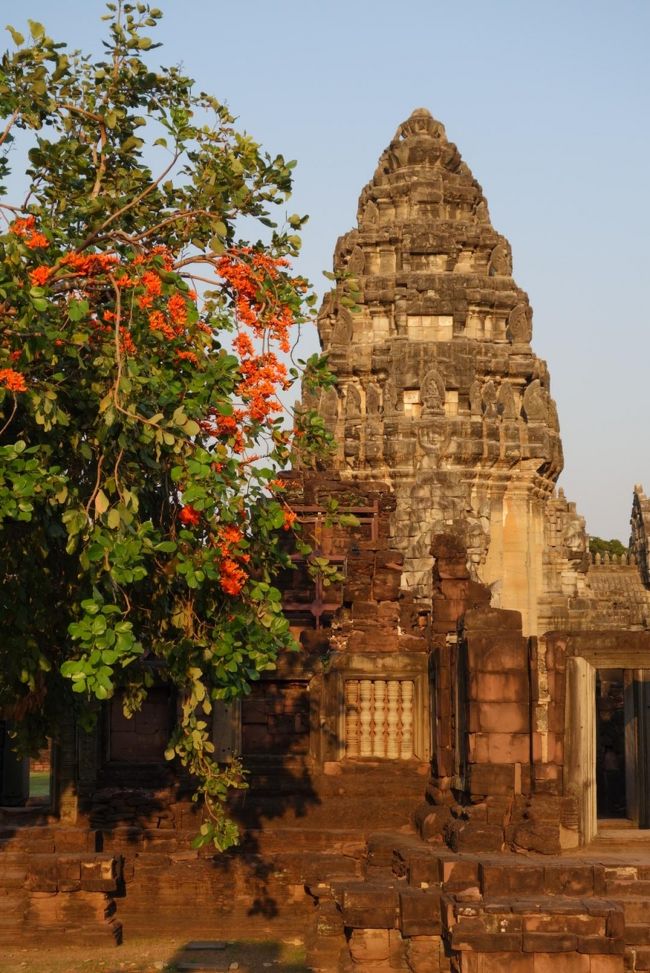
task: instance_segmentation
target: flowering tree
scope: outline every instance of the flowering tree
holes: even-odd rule
[[[305,414],[287,430],[278,397],[298,376],[282,362],[312,302],[304,280],[291,274],[289,260],[298,251],[300,218],[290,216],[286,233],[269,220],[270,207],[289,197],[292,163],[266,157],[248,136],[238,133],[226,108],[209,95],[193,93],[192,81],[175,68],[158,70],[148,65],[145,53],[157,46],[146,33],[162,15],[147,4],[108,3],[106,57],[98,62],[53,42],[40,24],[30,22],[31,42],[9,27],[16,49],[4,55],[0,69],[0,110],[3,117],[0,178],[7,179],[12,141],[19,147],[29,138],[29,193],[21,206],[0,202],[0,567],[0,705],[17,719],[22,747],[36,747],[71,706],[84,721],[94,704],[123,689],[127,713],[138,707],[154,680],[155,660],[178,690],[181,714],[166,753],[191,771],[209,812],[199,840],[227,847],[237,835],[222,809],[229,787],[242,785],[241,767],[215,765],[208,723],[213,699],[240,696],[292,641],[273,578],[287,560],[281,540],[296,517],[283,501],[277,475],[293,449],[323,448],[325,433],[317,417]],[[241,216],[273,228],[267,245],[237,239]],[[306,381],[317,381],[324,367],[310,360]]]

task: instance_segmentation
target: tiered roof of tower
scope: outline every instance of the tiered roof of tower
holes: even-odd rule
[[[429,552],[432,533],[451,527],[462,531],[477,572],[488,556],[491,512],[495,502],[518,478],[522,490],[549,497],[563,463],[556,409],[550,395],[547,366],[531,351],[532,311],[526,294],[514,283],[509,242],[493,228],[482,189],[439,123],[424,109],[417,109],[399,128],[359,200],[358,227],[339,239],[333,268],[342,277],[325,299],[319,319],[320,336],[339,385],[323,395],[318,406],[339,444],[335,465],[342,475],[390,481],[398,497],[393,533],[406,554],[407,579],[417,594],[427,594],[431,563]],[[351,290],[359,290],[358,311],[349,308]]]

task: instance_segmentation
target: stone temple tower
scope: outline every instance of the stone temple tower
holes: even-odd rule
[[[538,631],[538,603],[544,587],[545,511],[563,464],[556,407],[550,396],[547,365],[531,351],[532,311],[526,294],[513,281],[510,243],[492,227],[483,191],[440,124],[426,109],[417,109],[398,129],[359,200],[358,226],[338,240],[333,267],[342,278],[325,298],[318,322],[321,343],[339,383],[316,404],[339,446],[333,465],[340,476],[361,482],[380,479],[390,484],[397,500],[392,526],[394,544],[405,554],[404,582],[418,600],[431,597],[432,535],[453,532],[466,542],[473,577],[492,587],[492,604],[521,611],[526,634]],[[350,289],[359,291],[358,310],[350,309]]]

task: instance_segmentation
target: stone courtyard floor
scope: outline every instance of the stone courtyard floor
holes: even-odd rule
[[[43,948],[7,950],[0,955],[0,973],[162,973],[251,973],[308,973],[309,969],[306,965],[304,944],[299,938],[276,941],[238,941],[234,942],[166,940],[157,938],[123,945],[119,947],[83,947],[72,944],[65,948],[47,949]]]

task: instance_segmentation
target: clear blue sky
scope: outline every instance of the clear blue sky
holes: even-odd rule
[[[165,15],[159,38],[166,45],[154,54],[162,63],[182,63],[200,86],[227,102],[244,127],[269,150],[298,160],[295,197],[288,210],[310,213],[300,269],[323,291],[322,269],[329,269],[335,239],[355,223],[357,197],[398,125],[416,106],[425,106],[442,122],[486,192],[494,225],[512,241],[516,281],[528,291],[535,311],[533,348],[549,362],[561,422],[566,468],[560,483],[586,517],[590,533],[627,540],[632,486],[641,481],[650,493],[650,451],[648,446],[650,339],[648,287],[650,256],[650,2],[646,0],[401,0],[265,0],[159,0]],[[2,13],[20,30],[27,17],[45,22],[50,34],[78,46],[97,48],[101,0],[29,0],[13,5],[4,0]]]

